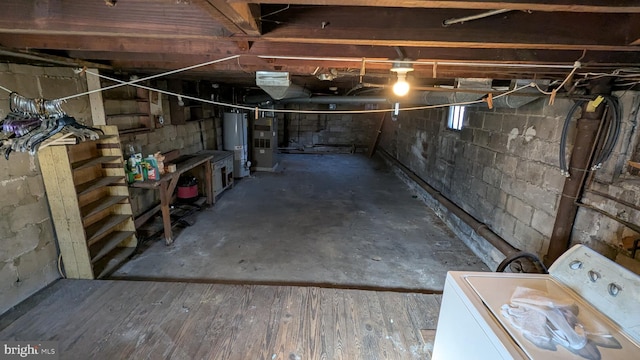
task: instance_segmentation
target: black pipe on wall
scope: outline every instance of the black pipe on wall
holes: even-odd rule
[[[411,170],[384,150],[385,149],[377,149],[377,152],[383,155],[384,157],[392,162],[417,184],[436,200],[474,230],[474,231],[507,257],[520,252],[520,250],[514,247],[505,240],[491,230],[486,224],[482,223],[451,201],[427,183]]]
[[[548,267],[570,247],[570,238],[578,209],[576,202],[580,197],[584,189],[586,174],[589,170],[594,146],[598,140],[598,134],[605,107],[604,101],[592,112],[586,112],[588,102],[584,102],[581,118],[577,120],[577,130],[569,165],[569,176],[565,181],[555,220],[554,226],[550,240],[547,254],[544,262]],[[593,81],[589,90],[592,95],[610,95],[611,88],[609,79]]]

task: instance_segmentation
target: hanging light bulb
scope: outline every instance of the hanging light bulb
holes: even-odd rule
[[[400,74],[402,73],[398,73],[398,78],[396,83],[394,84],[393,89],[394,94],[398,96],[404,96],[408,93],[410,89],[410,85],[409,84],[406,80],[406,73]]]
[[[410,85],[406,80],[407,73],[414,70],[409,62],[398,61],[394,63],[390,71],[397,73],[397,81],[393,87],[393,92],[398,96],[404,96],[408,93],[410,89]]]

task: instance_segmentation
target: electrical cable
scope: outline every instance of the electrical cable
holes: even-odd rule
[[[391,112],[395,110],[391,109],[361,110],[347,110],[341,111],[329,110],[325,111],[321,110],[308,110],[266,109],[256,108],[240,105],[219,102],[175,93],[138,84],[137,83],[147,80],[173,74],[216,63],[241,57],[238,55],[234,55],[229,57],[198,64],[130,81],[124,81],[89,71],[85,68],[77,71],[91,74],[98,77],[116,82],[117,84],[57,99],[55,101],[66,101],[78,97],[119,87],[128,85],[145,89],[169,95],[182,97],[188,99],[205,103],[245,110],[270,111],[278,113],[295,113],[318,114],[355,114],[378,113]],[[439,108],[453,106],[459,106],[479,104],[485,102],[485,99],[477,99],[479,100],[458,103],[409,107],[401,110],[405,111],[422,110]],[[494,99],[516,92],[528,87],[534,87],[544,94],[551,94],[544,91],[534,82],[529,84],[495,96]],[[572,76],[580,65],[577,60],[573,65],[572,70],[562,83],[563,85]],[[259,57],[263,58],[304,59],[302,57],[260,56]],[[386,60],[372,60],[372,62],[391,62]],[[313,58],[309,57],[308,59],[313,59],[330,60],[323,58]],[[563,68],[567,66],[558,65],[552,67]],[[466,63],[450,63],[453,64],[462,65]],[[357,61],[362,62],[368,60],[358,59]],[[512,64],[515,66],[526,65],[524,64]],[[10,92],[10,89],[2,88],[5,90]],[[477,62],[473,65],[479,65]]]
[[[592,171],[601,168],[603,163],[609,159],[612,154],[620,135],[622,118],[622,110],[619,102],[617,98],[612,96],[603,96],[606,105],[611,111],[601,120],[606,122],[605,126],[606,130],[604,131],[605,137],[603,145],[601,149],[592,164],[589,164]],[[559,163],[562,175],[566,177],[570,177],[569,168],[566,162],[566,147],[569,125],[573,119],[574,115],[578,108],[583,106],[589,100],[577,99],[567,114],[564,122],[560,140],[559,159]]]
[[[127,85],[133,85],[136,83],[141,82],[152,79],[166,76],[190,70],[197,68],[214,64],[225,61],[234,59],[240,57],[240,55],[234,55],[228,57],[210,61],[189,66],[150,76],[133,80],[126,82],[122,82],[118,84],[92,90],[61,98],[55,100],[60,101],[66,101],[78,97],[95,93]],[[88,72],[85,68],[77,72]]]
[[[559,163],[562,175],[566,177],[570,176],[568,167],[566,163],[566,139],[567,137],[569,124],[578,108],[584,104],[585,100],[579,100],[581,99],[575,101],[575,102],[567,114],[563,127],[560,140],[559,157]]]
[[[210,100],[176,93],[134,83],[124,81],[104,75],[85,70],[86,73],[92,75],[105,79],[117,82],[123,85],[129,85],[173,96],[179,96],[183,98],[210,104],[251,111],[268,111],[276,113],[322,114],[359,114],[376,113],[393,112],[393,109],[359,110],[345,110],[341,111],[331,110],[301,110],[279,109],[271,109],[259,108],[241,105],[225,103]],[[460,106],[484,103],[484,98],[479,100],[464,102],[449,104],[429,105],[404,108],[401,110],[406,111],[432,109],[460,105]],[[533,82],[500,94],[493,97],[493,99],[499,98],[522,90],[529,87],[533,87]]]
[[[550,64],[533,64],[511,63],[512,64],[502,63],[474,62],[448,61],[433,61],[411,60],[404,60],[401,62],[416,65],[427,65],[431,66],[436,64],[439,66],[458,66],[481,67],[494,67],[517,68],[539,68],[562,69],[571,69],[575,67],[575,63],[572,65]],[[398,61],[396,60],[372,59],[355,58],[325,57],[297,56],[258,55],[257,57],[264,59],[287,60],[314,61],[332,61],[366,63],[385,63],[392,64]]]
[[[611,109],[610,116],[612,117],[611,121],[608,121],[606,140],[599,155],[596,159],[591,169],[594,170],[601,168],[603,163],[610,158],[611,154],[612,154],[620,134],[622,117],[622,110],[618,100],[616,97],[608,96],[604,96],[608,107]]]

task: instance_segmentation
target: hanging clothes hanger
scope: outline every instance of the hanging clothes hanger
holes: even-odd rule
[[[99,129],[83,125],[77,122],[76,119],[66,114],[61,107],[62,101],[58,100],[30,99],[13,92],[10,95],[9,103],[11,112],[0,123],[5,138],[0,147],[0,151],[4,150],[4,155],[7,160],[12,151],[28,152],[33,156],[41,144],[58,133],[70,133],[81,141],[98,139],[104,132]]]

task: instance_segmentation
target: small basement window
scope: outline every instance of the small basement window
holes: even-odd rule
[[[447,128],[453,130],[462,130],[463,121],[465,113],[465,106],[450,106],[449,109]]]

